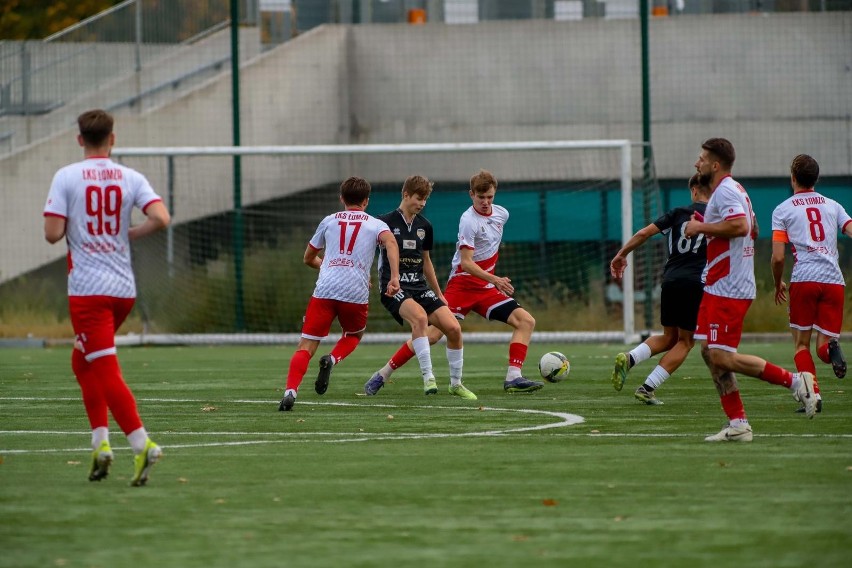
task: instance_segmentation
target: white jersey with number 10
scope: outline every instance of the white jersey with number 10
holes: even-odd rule
[[[136,294],[135,281],[132,268],[128,231],[130,226],[132,209],[136,207],[142,210],[161,199],[154,191],[144,176],[132,169],[116,163],[105,157],[92,157],[60,169],[54,176],[44,210],[44,215],[65,218],[69,261],[68,296],[88,296],[101,295],[122,298],[133,298]]]
[[[318,279],[313,294],[315,298],[331,299],[346,302],[365,304],[369,301],[370,270],[374,259],[379,237],[383,232],[390,230],[386,223],[362,211],[356,210],[347,210],[327,216],[319,225],[309,244],[315,250],[325,249]]]

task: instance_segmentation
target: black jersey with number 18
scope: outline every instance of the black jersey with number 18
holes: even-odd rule
[[[410,225],[406,221],[400,209],[393,211],[378,217],[387,223],[398,244],[400,258],[399,262],[400,282],[401,288],[409,292],[430,289],[423,273],[423,251],[431,251],[433,244],[433,228],[430,222],[421,215],[415,215]],[[386,250],[382,249],[379,264],[379,271],[381,290],[385,289],[390,278],[390,269],[387,257]]]
[[[707,204],[695,202],[688,206],[677,207],[667,212],[653,222],[667,238],[668,253],[668,259],[664,267],[663,282],[681,281],[700,282],[707,259],[706,251],[707,239],[702,233],[690,238],[684,235],[684,228],[694,213],[698,212],[703,216]]]

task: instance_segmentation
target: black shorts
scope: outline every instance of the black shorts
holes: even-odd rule
[[[698,312],[703,295],[703,283],[686,281],[663,282],[661,289],[661,316],[660,321],[663,327],[675,327],[688,331],[694,332],[696,328]]]
[[[438,298],[436,294],[430,289],[409,290],[401,289],[398,293],[391,297],[384,295],[381,296],[381,303],[401,326],[405,323],[399,312],[403,302],[407,299],[412,299],[425,309],[427,315],[431,314],[438,309],[446,304]]]

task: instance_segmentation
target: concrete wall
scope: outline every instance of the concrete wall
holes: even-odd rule
[[[636,21],[595,19],[576,22],[526,21],[486,22],[471,26],[380,25],[318,28],[251,61],[241,70],[242,144],[250,145],[476,141],[623,138],[641,141],[640,54]],[[852,175],[852,13],[845,13],[756,16],[687,16],[651,20],[653,141],[658,177],[687,179],[703,139],[719,135],[733,140],[738,152],[735,174],[785,178],[791,157],[803,151],[816,155],[826,176]],[[43,244],[41,208],[54,170],[80,158],[72,129],[0,161],[0,244],[0,282],[64,255],[64,247]],[[358,160],[330,157],[243,163],[243,203],[249,204],[359,174],[373,180],[398,180],[415,170],[441,180],[441,172],[470,176],[469,162],[395,156]],[[116,128],[119,146],[198,146],[231,144],[230,75],[194,89],[189,95],[139,116],[121,115]],[[231,207],[231,160],[208,160],[202,169],[177,172],[175,218],[178,223]],[[164,160],[128,159],[126,163],[143,171],[162,192],[165,187]],[[513,178],[513,162],[492,156],[501,165],[501,179]]]

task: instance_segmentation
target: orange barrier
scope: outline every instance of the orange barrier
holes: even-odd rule
[[[414,9],[409,9],[407,15],[409,24],[425,24],[427,21],[427,13],[425,9],[416,8]]]

